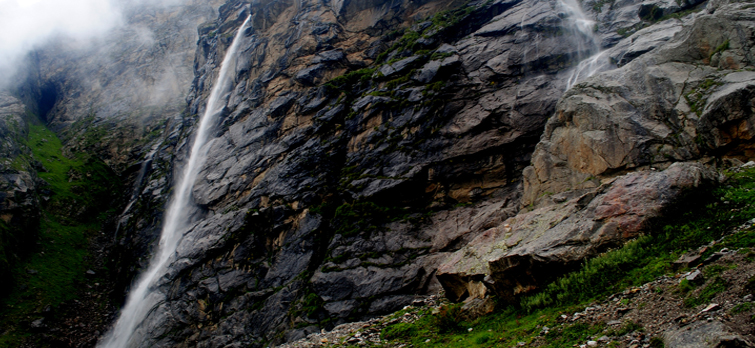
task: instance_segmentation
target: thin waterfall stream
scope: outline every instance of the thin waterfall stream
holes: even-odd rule
[[[192,207],[191,190],[205,159],[207,149],[202,149],[207,142],[209,134],[215,124],[215,120],[224,106],[224,96],[230,88],[240,39],[251,18],[250,15],[238,30],[232,43],[228,49],[221,65],[220,73],[208,99],[205,112],[200,119],[195,139],[189,154],[189,160],[176,186],[165,217],[157,253],[153,257],[147,270],[140,277],[136,285],[132,289],[116,323],[110,331],[99,343],[97,347],[108,348],[122,348],[139,346],[141,336],[136,334],[142,323],[153,309],[165,300],[165,296],[155,286],[158,280],[166,274],[169,264],[187,227],[188,215]]]
[[[577,40],[578,52],[590,54],[587,58],[579,57],[580,63],[572,71],[567,83],[567,90],[577,83],[591,76],[600,71],[605,70],[611,66],[610,60],[605,50],[601,50],[600,39],[595,32],[595,21],[587,17],[577,0],[558,0],[564,11],[569,24],[566,28],[571,30],[576,37],[580,37],[584,40]]]

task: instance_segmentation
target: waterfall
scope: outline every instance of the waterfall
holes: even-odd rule
[[[136,287],[132,289],[120,316],[111,330],[97,346],[104,348],[122,348],[138,346],[140,335],[136,334],[141,324],[155,307],[165,301],[165,296],[156,289],[157,280],[164,276],[168,269],[169,261],[174,254],[185,229],[192,206],[191,191],[200,169],[204,162],[207,149],[202,149],[206,142],[211,129],[214,125],[215,119],[224,106],[224,96],[230,88],[235,55],[243,32],[251,18],[250,15],[239,29],[223,60],[218,78],[211,91],[204,114],[200,119],[194,143],[189,154],[189,159],[177,184],[166,214],[161,235],[158,251],[153,257],[146,272],[141,275]]]
[[[559,4],[563,11],[563,16],[569,22],[565,29],[572,31],[573,37],[576,37],[577,51],[579,54],[580,63],[572,71],[567,83],[567,90],[583,79],[591,76],[600,71],[607,69],[611,64],[607,54],[601,50],[600,43],[600,39],[595,33],[595,28],[596,22],[586,16],[577,0],[559,0]],[[583,54],[590,55],[584,59]]]

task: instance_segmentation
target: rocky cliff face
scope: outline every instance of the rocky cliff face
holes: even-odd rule
[[[209,159],[194,187],[194,200],[203,209],[179,248],[173,271],[161,285],[172,299],[155,312],[149,323],[165,323],[147,334],[149,344],[221,346],[231,341],[251,344],[292,339],[337,323],[395,310],[411,302],[415,295],[445,289],[447,296],[457,299],[494,293],[506,299],[531,290],[557,273],[542,271],[557,263],[562,271],[586,257],[637,235],[646,224],[691,189],[718,180],[714,170],[695,164],[677,164],[662,172],[640,172],[609,180],[622,172],[612,171],[604,177],[580,177],[573,188],[563,176],[544,179],[539,187],[532,178],[554,127],[550,115],[561,115],[569,99],[601,76],[576,86],[558,103],[574,65],[594,53],[579,32],[571,30],[565,10],[558,2],[496,1],[470,4],[445,13],[437,10],[459,5],[447,2],[351,4],[277,2],[250,4],[230,2],[221,7],[216,25],[203,27],[197,55],[197,76],[190,101],[192,115],[200,115],[217,67],[234,31],[251,12],[253,25],[245,35],[233,90],[214,139],[207,147]],[[610,4],[586,4],[598,20],[596,39],[620,68],[614,75],[634,66],[648,66],[644,57],[699,21],[707,12],[660,22],[639,14],[646,4],[627,2]],[[184,161],[188,140],[177,135],[165,151],[175,153],[177,163]],[[580,155],[562,143],[579,144],[565,140],[552,148],[573,157]],[[608,140],[585,146],[598,152],[615,144]],[[666,11],[673,14],[698,4],[682,4]],[[538,204],[539,210],[517,214],[521,207]],[[546,184],[565,187],[552,193]],[[574,101],[576,110],[586,108],[584,102]],[[534,150],[533,169],[526,169]],[[676,160],[664,159],[663,170]],[[540,203],[552,195],[554,204]],[[685,162],[701,156],[675,159]],[[593,136],[579,129],[575,134]],[[544,128],[546,133],[535,150]]]
[[[37,54],[39,72],[20,90],[67,139],[69,152],[92,149],[135,184],[115,232],[118,276],[123,287],[146,262],[177,172],[186,161],[195,123],[204,108],[226,50],[240,24],[251,14],[251,27],[244,31],[228,103],[206,149],[208,157],[192,190],[197,210],[159,289],[169,295],[141,326],[142,346],[259,346],[295,339],[333,325],[397,310],[421,295],[443,290],[452,301],[494,295],[507,301],[531,291],[586,258],[631,239],[682,198],[719,179],[714,167],[725,158],[752,158],[751,58],[753,11],[749,2],[586,1],[581,5],[595,22],[591,33],[579,30],[567,5],[556,0],[425,1],[228,1],[213,6],[193,2],[185,7],[134,9],[131,28],[91,52],[52,48]],[[605,71],[566,89],[579,63],[590,57],[603,58]]]
[[[22,102],[14,97],[4,93],[0,93],[0,156],[1,160],[0,165],[0,275],[13,285],[13,277],[10,271],[13,265],[29,252],[36,241],[40,214],[38,197],[35,192],[38,185],[38,179],[35,174],[41,163],[29,163],[20,157],[29,155],[29,150],[25,145],[24,139],[28,133],[28,123],[29,119],[26,108]],[[7,287],[1,293],[7,292],[11,287]]]

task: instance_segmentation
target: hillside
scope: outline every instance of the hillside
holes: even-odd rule
[[[440,330],[441,346],[491,346],[500,342],[538,346],[584,344],[605,335],[621,345],[672,343],[679,322],[650,320],[660,307],[690,318],[688,327],[723,324],[745,341],[754,339],[747,320],[753,311],[742,289],[752,277],[750,225],[734,230],[752,219],[751,170],[741,165],[753,159],[755,6],[749,1],[714,0],[656,1],[620,0],[359,1],[219,0],[128,6],[127,23],[85,48],[60,42],[35,50],[20,83],[0,97],[1,164],[0,239],[4,275],[16,282],[2,300],[3,344],[10,346],[91,346],[130,319],[127,341],[133,347],[263,347],[291,342],[337,326],[387,315],[441,293],[445,304],[437,315],[420,308],[417,323],[382,328],[383,338],[417,346]],[[720,246],[739,251],[700,267],[706,282],[679,286],[672,261],[713,241],[720,242],[702,252],[705,259]],[[720,307],[710,322],[695,314],[714,299]],[[179,204],[181,216],[166,238],[172,205]],[[457,323],[448,328],[432,326],[437,317]],[[612,319],[635,323],[627,329],[612,328]],[[724,292],[707,294],[721,284],[734,284]],[[572,321],[572,312],[599,307]],[[132,317],[129,302],[143,302]],[[133,293],[145,294],[144,301],[127,299]],[[626,307],[617,317],[616,299]],[[539,336],[544,325],[554,332]],[[469,323],[472,333],[457,330]]]

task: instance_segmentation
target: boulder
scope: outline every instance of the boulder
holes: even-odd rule
[[[482,298],[492,293],[504,300],[513,301],[519,296],[534,290],[562,272],[607,248],[618,246],[640,234],[654,218],[661,217],[664,210],[691,191],[717,181],[718,176],[715,171],[697,163],[676,163],[663,172],[647,171],[630,173],[563,203],[549,205],[527,212],[523,212],[488,230],[451,256],[439,267],[437,277],[446,291],[446,296],[453,300],[461,300],[468,297]]]
[[[729,331],[725,324],[717,320],[712,322],[700,321],[694,323],[689,326],[667,331],[663,336],[665,347],[672,348],[738,348],[753,347],[754,345],[744,338]]]

